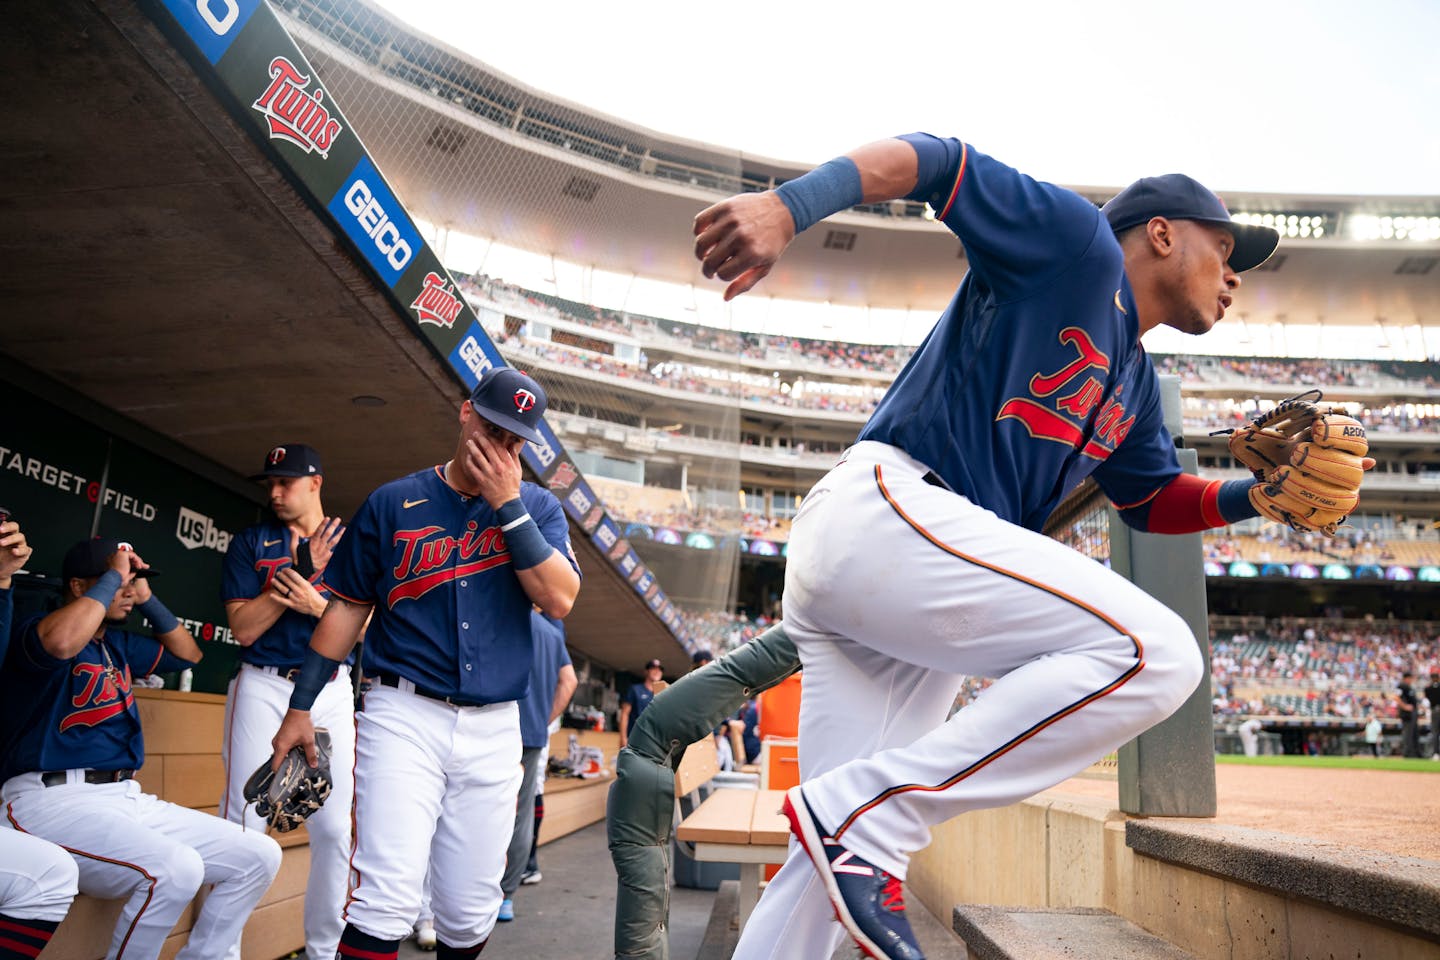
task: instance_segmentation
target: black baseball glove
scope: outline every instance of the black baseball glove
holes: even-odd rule
[[[312,814],[321,807],[330,794],[332,786],[330,765],[331,743],[327,729],[317,728],[314,735],[318,766],[310,767],[307,763],[303,746],[298,745],[290,750],[282,760],[278,770],[272,772],[270,759],[265,760],[248,779],[244,788],[245,801],[256,804],[256,810],[274,831],[284,833],[299,827]]]

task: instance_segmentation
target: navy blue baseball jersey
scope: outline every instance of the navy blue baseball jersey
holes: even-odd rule
[[[0,664],[3,664],[9,644],[11,632],[13,608],[13,597],[12,588],[0,588]]]
[[[272,520],[249,526],[235,537],[226,553],[221,588],[221,602],[252,600],[268,588],[280,570],[293,564],[289,549],[289,531],[284,525]],[[288,669],[300,666],[318,618],[287,609],[251,646],[241,648],[241,661],[258,665]],[[328,595],[322,583],[315,586],[324,595]],[[352,656],[345,662],[354,662]]]
[[[560,671],[564,666],[573,663],[565,644],[562,622],[532,610],[531,619],[534,647],[528,694],[519,703],[522,746],[526,748],[541,748],[547,744],[550,715],[554,705],[554,694]]]
[[[934,470],[952,489],[1008,521],[1037,531],[1064,496],[1092,473],[1107,496],[1122,508],[1143,502],[1182,471],[1164,424],[1156,375],[1139,342],[1138,319],[1119,244],[1096,206],[1070,190],[1034,180],[960,142],[945,139],[949,168],[922,178],[912,198],[927,201],[962,242],[970,268],[938,322],[894,382],[859,437],[899,447]]]
[[[640,716],[653,700],[655,693],[642,683],[636,683],[628,688],[621,702],[630,704],[632,708],[627,720],[626,733],[627,739],[632,732]]]
[[[516,700],[525,695],[532,660],[531,601],[517,580],[495,510],[482,498],[463,496],[446,483],[438,465],[385,484],[371,494],[354,517],[325,570],[322,580],[335,597],[375,606],[365,639],[364,666],[367,676],[389,673],[404,677],[427,691],[477,704]],[[569,543],[567,523],[559,501],[545,488],[525,481],[519,497],[545,537],[580,572]]]
[[[194,664],[165,650],[157,639],[107,627],[101,640],[88,643],[76,656],[64,661],[45,652],[37,628],[43,617],[38,615],[22,624],[0,671],[0,741],[8,746],[0,765],[0,782],[19,773],[84,768],[104,770],[137,769],[144,763],[143,735],[131,685],[132,677],[186,669]]]

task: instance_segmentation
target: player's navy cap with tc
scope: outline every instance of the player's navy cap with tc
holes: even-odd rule
[[[322,476],[324,472],[318,452],[309,445],[297,443],[274,446],[266,454],[263,468],[259,473],[252,475],[249,479],[258,481],[272,477],[289,477]]]
[[[1279,243],[1279,233],[1270,227],[1234,222],[1221,199],[1202,184],[1187,175],[1177,173],[1140,179],[1128,186],[1101,208],[1111,228],[1116,233],[1159,216],[1169,219],[1183,219],[1222,224],[1234,234],[1235,246],[1228,261],[1231,268],[1238,273],[1260,266],[1274,251]]]
[[[470,402],[475,411],[488,421],[532,443],[543,443],[543,438],[536,428],[547,407],[547,398],[544,391],[535,380],[523,372],[507,367],[493,367],[485,373],[470,395]]]
[[[646,663],[646,669],[657,668],[663,669],[661,660],[653,658]]]
[[[67,551],[62,562],[62,576],[64,580],[96,578],[102,576],[109,568],[109,558],[119,551],[132,549],[128,543],[111,538],[95,538],[78,542]],[[158,575],[158,571],[152,568],[147,568],[136,572],[137,577],[152,577]]]

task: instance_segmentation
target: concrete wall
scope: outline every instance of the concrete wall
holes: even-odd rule
[[[1270,960],[1274,958],[1349,957],[1361,960],[1440,960],[1440,944],[1358,914],[1137,854],[1125,844],[1125,816],[1105,802],[1044,792],[1018,805],[964,815],[934,829],[930,846],[913,858],[908,878],[909,891],[948,925],[954,905],[964,903],[1041,907],[1100,907],[1123,917],[1199,957],[1220,960]]]

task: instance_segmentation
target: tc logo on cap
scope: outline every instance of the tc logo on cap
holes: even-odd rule
[[[537,399],[535,394],[525,389],[521,388],[516,390],[514,394],[513,399],[517,411],[522,413],[527,412],[535,406]]]
[[[286,456],[286,451],[285,447],[275,447],[267,454],[266,461],[267,465],[274,466],[282,462]]]

